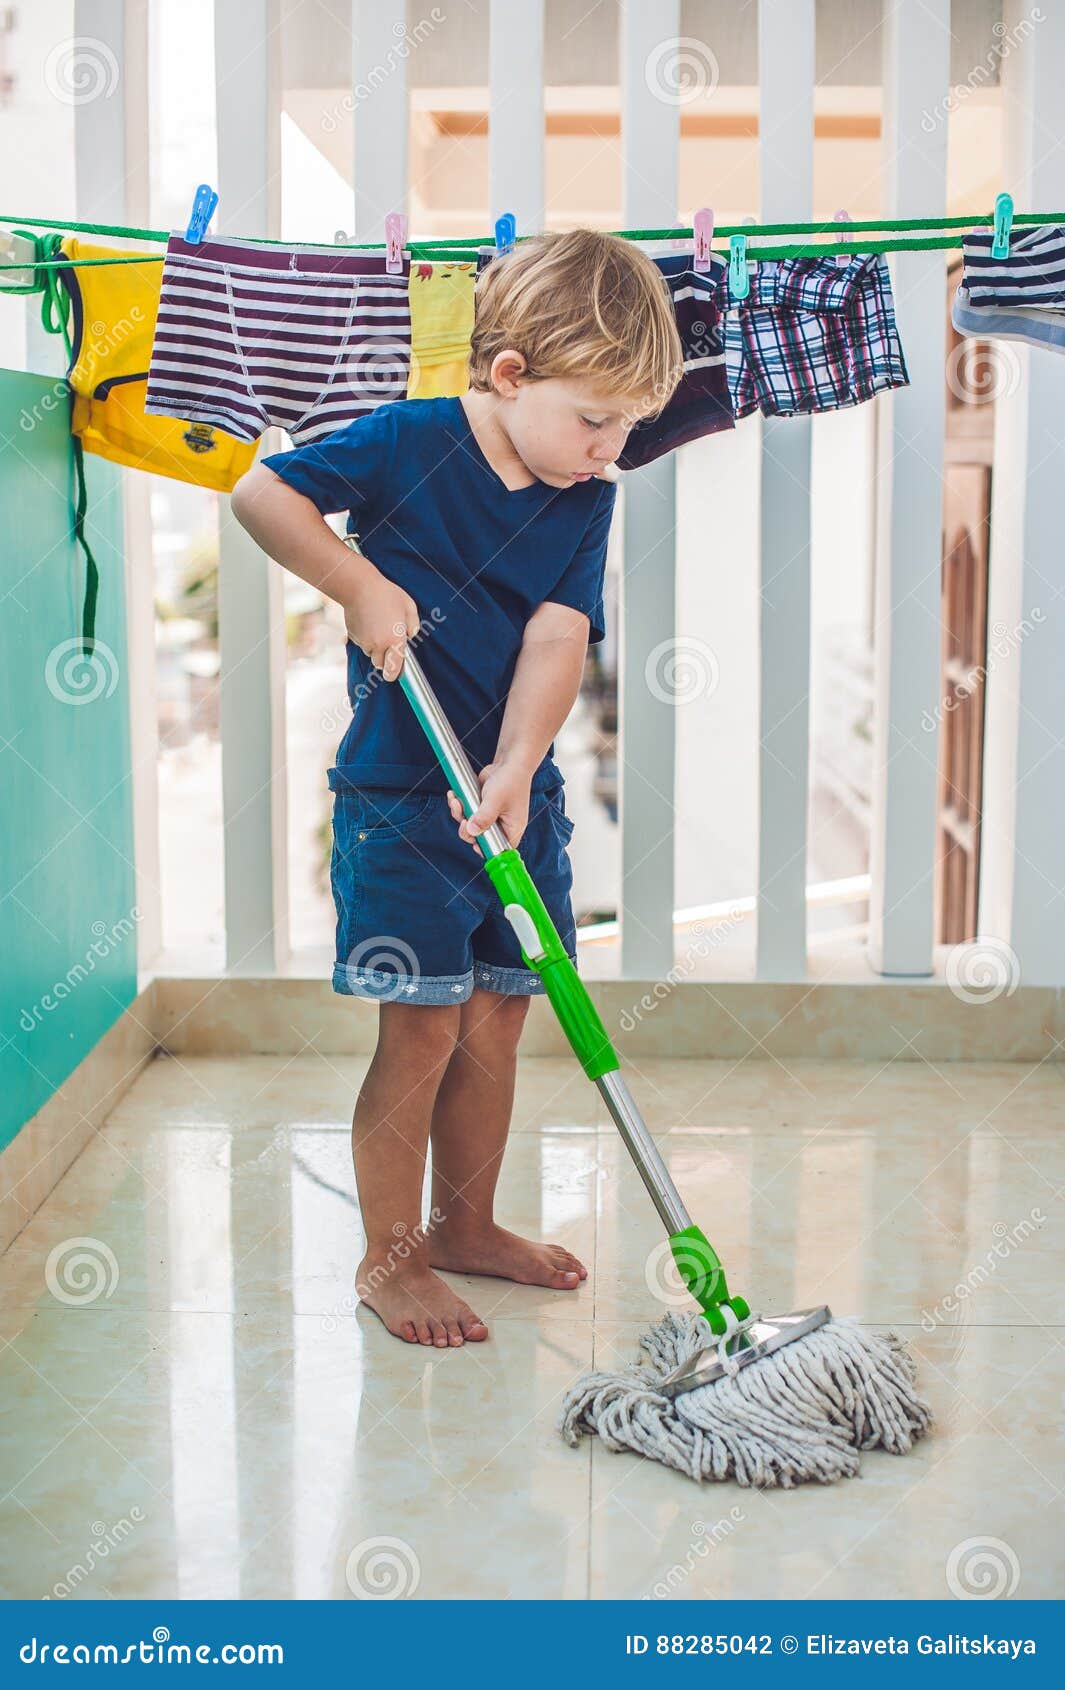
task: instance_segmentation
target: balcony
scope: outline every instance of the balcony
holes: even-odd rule
[[[672,1305],[655,1213],[544,997],[534,999],[523,1035],[501,1203],[508,1224],[581,1255],[590,1277],[573,1295],[471,1275],[462,1281],[493,1331],[481,1357],[408,1351],[388,1336],[352,1291],[364,1236],[351,1170],[349,1119],[377,1043],[377,1006],[333,993],[328,768],[347,723],[342,616],[259,551],[219,495],[86,456],[87,536],[101,572],[94,659],[78,653],[86,560],[72,533],[73,462],[61,337],[43,331],[40,294],[0,293],[0,562],[4,582],[2,903],[5,947],[0,1291],[11,1387],[28,1413],[14,1440],[14,1594],[298,1598],[351,1596],[348,1551],[388,1531],[413,1547],[419,1597],[627,1597],[648,1594],[687,1554],[694,1497],[633,1461],[624,1479],[602,1448],[565,1451],[551,1427],[559,1393],[586,1366],[630,1359],[640,1326]],[[846,412],[742,423],[624,478],[607,569],[608,630],[557,745],[571,816],[579,966],[663,1157],[740,1280],[777,1308],[818,1301],[915,1333],[941,1430],[912,1468],[884,1461],[831,1545],[760,1495],[677,1593],[851,1598],[892,1567],[892,1596],[939,1595],[956,1545],[980,1532],[1010,1546],[1031,1597],[1061,1582],[1040,1428],[1064,1387],[1050,1289],[1060,1278],[1065,1025],[1065,551],[1060,544],[1065,364],[1031,347],[982,342],[991,388],[958,355],[948,316],[959,252],[927,249],[889,259],[911,386]],[[390,0],[352,10],[264,1],[81,0],[65,8],[21,9],[1,59],[0,184],[13,211],[88,228],[177,229],[201,179],[220,189],[216,232],[291,241],[380,240],[386,211],[404,209],[418,238],[482,235],[506,206],[520,227],[672,228],[709,202],[719,224],[985,216],[1004,185],[1021,212],[1065,208],[1065,23],[944,0],[904,0],[861,30],[848,9],[795,0],[654,7],[475,0],[440,21]],[[143,1485],[157,1513],[86,1574],[75,1521],[129,1522]],[[69,1246],[89,1240],[98,1297],[61,1277]],[[135,1392],[95,1409],[136,1356]],[[1007,1234],[1009,1269],[974,1272]]]

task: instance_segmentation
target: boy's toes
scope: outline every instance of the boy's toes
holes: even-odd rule
[[[449,1342],[448,1332],[445,1323],[441,1320],[434,1318],[429,1323],[434,1345],[441,1347],[447,1347]]]
[[[472,1341],[481,1341],[487,1337],[487,1325],[469,1309],[459,1313],[459,1323],[464,1339]]]
[[[550,1253],[555,1273],[556,1283],[566,1288],[571,1288],[579,1284],[581,1280],[587,1277],[587,1271],[576,1257],[572,1253],[560,1246],[551,1246]]]
[[[420,1321],[416,1323],[416,1330],[419,1343],[431,1346],[433,1343],[433,1338],[428,1321]]]
[[[415,1327],[413,1322],[407,1321],[402,1324],[399,1335],[406,1341],[410,1343],[417,1343],[418,1339]]]
[[[449,1317],[445,1322],[448,1341],[450,1345],[455,1346],[461,1345],[464,1341],[463,1334],[459,1325],[457,1319]]]

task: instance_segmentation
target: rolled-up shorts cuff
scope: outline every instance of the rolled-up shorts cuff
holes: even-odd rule
[[[542,994],[546,991],[541,977],[534,969],[499,966],[475,961],[473,969],[474,985],[478,988],[508,995],[533,995]],[[571,955],[570,959],[576,968],[577,958]]]
[[[408,1003],[436,1005],[466,1002],[473,993],[474,978],[472,969],[457,975],[427,976],[409,976],[399,973],[352,967],[338,962],[334,966],[332,988],[338,993],[382,1001],[399,1001]]]

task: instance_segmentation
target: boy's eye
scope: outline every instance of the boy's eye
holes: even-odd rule
[[[579,419],[587,426],[594,429],[600,429],[603,425],[602,420],[596,420],[583,416]]]

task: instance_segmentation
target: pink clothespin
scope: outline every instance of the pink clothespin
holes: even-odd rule
[[[840,209],[835,214],[834,221],[838,224],[849,224],[851,220],[849,214],[846,210]],[[845,267],[850,261],[850,254],[836,254],[835,261],[838,268]],[[848,239],[846,229],[837,237],[841,242]]]
[[[712,209],[703,207],[693,213],[693,267],[696,272],[707,274],[711,272],[711,245],[714,228],[714,214]]]
[[[406,216],[398,213],[389,213],[385,218],[386,262],[386,272],[392,274],[401,273],[403,268],[403,254],[406,243],[408,220]]]

